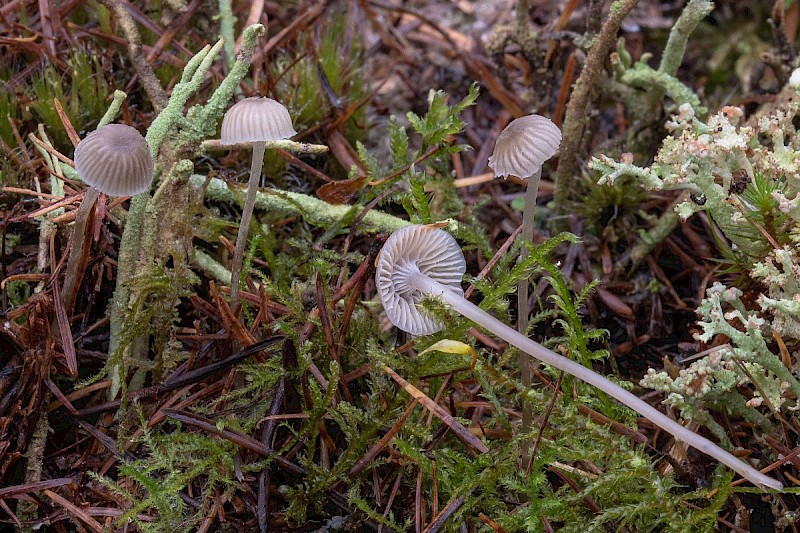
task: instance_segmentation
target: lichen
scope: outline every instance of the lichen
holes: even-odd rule
[[[698,117],[697,109],[688,103],[682,104],[666,124],[669,133],[651,166],[635,166],[629,156],[617,161],[603,155],[593,159],[589,166],[601,173],[600,184],[611,184],[622,176],[630,176],[648,189],[677,190],[689,195],[675,207],[675,212],[684,220],[699,212],[706,212],[730,242],[730,260],[745,267],[745,272],[756,284],[745,293],[736,287],[715,283],[697,309],[700,331],[694,335],[698,341],[710,342],[720,334],[729,338],[731,346],[695,362],[676,377],[652,371],[642,380],[642,385],[669,393],[665,402],[679,409],[686,418],[697,420],[722,437],[721,429],[708,414],[709,409],[724,409],[763,425],[766,420],[757,409],[795,409],[800,392],[800,383],[767,341],[774,335],[789,340],[800,340],[800,255],[797,250],[800,221],[800,139],[792,123],[800,110],[797,100],[789,100],[787,104],[746,124],[742,123],[743,110],[728,105],[705,120]]]

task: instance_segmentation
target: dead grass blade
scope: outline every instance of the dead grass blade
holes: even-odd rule
[[[409,383],[388,366],[384,364],[384,370],[407,392],[416,399],[427,409],[438,418],[463,442],[469,446],[482,453],[488,453],[489,449],[482,441],[472,434],[460,423],[442,407],[421,391]]]
[[[44,493],[55,503],[62,507],[66,511],[81,521],[92,530],[98,533],[103,533],[103,527],[87,513],[66,499],[50,490],[45,490]]]
[[[54,304],[58,326],[62,342],[62,347],[66,361],[67,368],[71,377],[78,377],[78,368],[77,357],[67,312],[61,298],[58,280],[57,279],[52,283]]]
[[[223,321],[227,330],[230,331],[234,338],[241,346],[246,347],[253,344],[257,341],[253,336],[241,323],[234,314],[227,302],[221,296],[214,282],[210,282],[211,295]]]
[[[446,522],[464,503],[466,498],[462,495],[457,498],[446,505],[439,514],[435,516],[430,524],[423,531],[423,533],[438,533],[442,528]]]
[[[43,490],[56,488],[73,483],[72,478],[58,478],[49,480],[42,481],[0,488],[0,499],[13,497],[22,494],[26,494],[32,492],[37,492]]]
[[[76,147],[80,141],[80,137],[74,128],[68,116],[64,110],[61,103],[58,98],[54,98],[54,106],[57,112],[67,134],[73,146]]]

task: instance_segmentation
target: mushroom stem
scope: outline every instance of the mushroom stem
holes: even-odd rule
[[[235,310],[239,302],[239,293],[240,277],[250,224],[253,212],[263,164],[266,142],[261,141],[252,143],[252,159],[247,194],[244,205],[237,238],[231,270],[231,309]]]
[[[534,174],[527,179],[527,187],[524,199],[522,227],[522,244],[519,260],[524,261],[529,256],[529,249],[525,244],[533,241],[534,214],[541,173],[541,166]],[[526,336],[529,312],[528,299],[529,279],[526,277],[517,281],[517,329],[520,334]],[[532,386],[532,361],[521,351],[518,357],[518,365],[520,369],[522,383],[527,387]],[[525,432],[531,427],[533,416],[529,404],[525,403],[522,410],[522,424]],[[523,446],[523,459],[527,458],[530,443],[525,442]]]
[[[522,237],[523,246],[520,253],[520,260],[523,261],[529,256],[528,248],[523,245],[527,242],[532,242],[533,238],[533,230],[534,214],[539,185],[541,174],[541,167],[537,172],[528,178],[526,193],[524,199],[522,226],[523,226],[521,237]],[[524,335],[527,329],[529,312],[528,303],[528,289],[529,285],[527,277],[518,281],[518,331]]]
[[[430,278],[414,267],[417,271],[409,274],[407,280],[410,286],[425,294],[440,298],[454,310],[529,355],[543,362],[567,373],[599,389],[628,407],[638,412],[657,426],[701,452],[721,462],[759,487],[782,490],[783,486],[779,481],[767,476],[721,448],[709,440],[687,429],[642,400],[594,371],[572,360],[553,352],[509,327],[454,292],[444,285]]]
[[[86,239],[85,236],[87,223],[92,209],[100,194],[100,190],[94,187],[90,187],[86,192],[76,214],[75,224],[72,235],[72,243],[70,249],[65,276],[64,283],[62,287],[61,294],[65,311],[69,313],[75,301],[76,294],[78,273],[82,270],[81,266]]]

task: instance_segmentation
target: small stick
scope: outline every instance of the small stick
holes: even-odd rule
[[[417,399],[422,405],[438,418],[463,442],[482,453],[488,453],[489,449],[482,441],[473,435],[460,423],[442,407],[421,391],[409,383],[388,366],[384,364],[384,370],[405,390],[413,397]]]
[[[555,180],[554,201],[557,209],[562,212],[566,211],[571,190],[571,182],[578,170],[578,159],[577,154],[586,124],[586,110],[592,90],[604,67],[605,58],[616,43],[618,30],[623,20],[638,2],[638,0],[616,0],[613,4],[608,17],[588,54],[584,67],[576,83],[567,108],[563,129],[563,142],[561,148],[560,162]]]
[[[64,110],[58,98],[54,98],[54,106],[57,112],[67,134],[73,146],[76,147],[80,141],[80,137],[74,128],[68,116]]]

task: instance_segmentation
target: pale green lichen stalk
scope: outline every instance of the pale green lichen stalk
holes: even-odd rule
[[[242,48],[229,74],[216,90],[205,106],[194,106],[184,117],[184,107],[190,96],[198,90],[224,44],[222,39],[213,46],[206,46],[187,63],[180,81],[173,89],[169,102],[152,123],[145,137],[156,162],[156,176],[174,167],[173,161],[164,160],[177,154],[194,152],[202,141],[213,134],[218,120],[231,97],[248,70],[257,38],[265,32],[263,25],[255,24],[244,31],[242,38]],[[131,292],[131,280],[137,273],[140,265],[150,265],[156,254],[156,249],[143,249],[141,242],[154,242],[153,233],[143,236],[143,222],[150,199],[149,191],[137,196],[132,200],[121,242],[118,265],[117,285],[112,302],[110,317],[110,356],[115,359],[119,358],[122,345],[124,319],[131,301],[136,298]],[[169,133],[176,127],[180,129],[165,158],[158,158],[159,149]],[[154,232],[158,229],[150,226],[147,231]],[[169,176],[162,176],[162,181]],[[160,219],[157,213],[155,219]]]
[[[226,65],[230,68],[234,63],[234,27],[236,19],[233,13],[231,0],[219,0],[220,35],[225,41],[224,48]]]
[[[97,128],[101,127],[108,124],[114,120],[120,109],[122,103],[128,95],[124,92],[116,89],[114,92],[112,101],[108,109],[99,122]]]
[[[300,215],[309,223],[323,227],[330,227],[347,216],[359,214],[363,208],[358,206],[329,204],[315,197],[295,192],[267,189],[262,189],[257,194],[255,207],[263,211],[286,216]],[[370,210],[364,216],[359,227],[361,232],[370,233],[384,232],[389,233],[409,225],[409,221],[375,210]],[[240,200],[242,195],[235,195],[226,182],[217,178],[211,178],[204,192],[207,199],[232,203]],[[206,183],[206,176],[193,175],[188,182],[193,186],[200,190]],[[454,232],[458,231],[457,222],[448,220],[448,230]]]
[[[667,43],[663,51],[658,71],[674,76],[683,60],[689,37],[700,22],[713,11],[714,5],[711,0],[690,0],[671,30]]]
[[[265,150],[274,150],[279,149],[298,154],[303,154],[318,155],[328,152],[329,148],[323,145],[296,142],[288,139],[281,139],[283,140],[265,141]],[[217,140],[208,140],[202,142],[200,149],[201,153],[206,152],[222,150],[248,149],[252,147],[252,143],[245,143],[230,145],[223,145]]]
[[[39,225],[39,243],[37,257],[37,270],[41,273],[45,272],[50,259],[50,245],[52,233],[55,229],[55,225],[52,220],[64,212],[61,208],[52,211],[45,215],[37,218]],[[33,144],[39,152],[47,166],[51,171],[50,183],[51,187],[51,195],[57,198],[64,198],[64,181],[59,177],[63,175],[62,167],[59,160],[38,144]],[[39,128],[39,140],[45,145],[53,147],[43,127],[40,123]],[[45,287],[45,283],[40,283],[34,289],[35,293],[41,292]],[[41,184],[36,180],[36,190],[41,193]],[[36,137],[31,132],[30,137]]]

